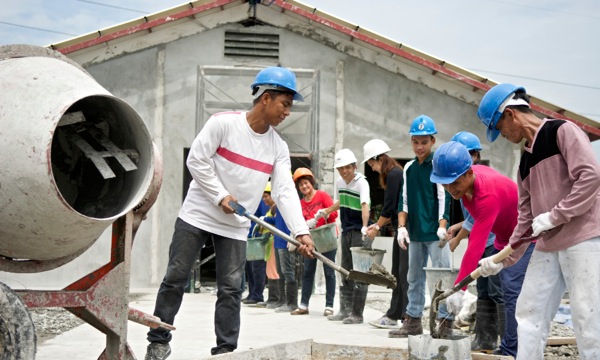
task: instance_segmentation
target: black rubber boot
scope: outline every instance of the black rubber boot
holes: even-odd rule
[[[255,305],[258,307],[266,307],[270,304],[274,304],[278,302],[279,300],[279,280],[273,280],[269,279],[268,282],[268,297],[266,301],[264,302],[260,302]]]
[[[498,334],[502,340],[503,336],[504,338],[505,330],[505,308],[504,304],[496,304],[497,316],[497,324]]]
[[[363,324],[363,312],[365,307],[368,290],[368,285],[356,282],[353,291],[352,304],[351,311],[351,315],[343,319],[344,324]]]
[[[339,296],[340,308],[337,314],[328,316],[328,320],[335,321],[341,321],[350,315],[352,303],[352,292],[353,294],[352,288],[347,286],[343,286],[339,288]]]
[[[275,309],[275,312],[291,312],[298,308],[297,302],[298,296],[298,285],[296,281],[290,281],[285,284],[286,294],[286,303],[280,307]]]
[[[277,302],[276,302],[272,304],[267,304],[267,309],[275,309],[280,307],[286,304],[285,280],[285,279],[281,277],[280,278],[279,280],[273,280],[277,282],[277,286],[276,288],[279,292],[277,298],[278,298]]]
[[[471,345],[471,350],[476,350],[480,351],[482,350],[491,351],[495,350],[497,346],[498,330],[498,324],[496,304],[490,300],[477,299],[475,331],[475,337]]]

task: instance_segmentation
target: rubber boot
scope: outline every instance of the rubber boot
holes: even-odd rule
[[[273,280],[277,282],[277,284],[276,288],[279,292],[277,298],[278,298],[277,302],[271,304],[267,304],[267,309],[276,309],[286,304],[285,280],[282,276],[281,276],[279,280]]]
[[[504,304],[496,304],[497,316],[497,320],[498,320],[497,324],[498,334],[502,340],[503,336],[504,338],[505,328],[505,308]],[[497,355],[504,355],[501,349],[501,347],[497,347],[492,353],[492,354]]]
[[[475,329],[475,337],[471,344],[471,350],[480,351],[492,351],[497,348],[498,326],[496,305],[492,300],[478,299],[477,302]]]
[[[337,314],[328,316],[328,320],[335,321],[343,321],[343,319],[349,316],[351,311],[352,301],[352,294],[353,292],[351,287],[345,286],[341,286],[339,289],[340,297],[339,295],[340,308]]]
[[[275,309],[275,312],[291,312],[298,308],[297,302],[298,296],[298,285],[296,281],[290,281],[285,284],[286,292],[286,304],[280,307]]]
[[[353,290],[352,304],[351,311],[351,315],[343,319],[344,324],[363,324],[363,312],[365,307],[368,290],[368,286],[366,285],[355,283],[355,286]]]
[[[401,327],[397,330],[392,330],[387,333],[390,338],[405,338],[411,335],[419,335],[423,334],[422,322],[421,318],[414,318],[406,314],[406,317]]]
[[[273,280],[269,279],[268,282],[268,297],[266,301],[264,302],[260,302],[255,305],[258,307],[266,307],[270,304],[274,304],[278,302],[279,300],[279,280]]]

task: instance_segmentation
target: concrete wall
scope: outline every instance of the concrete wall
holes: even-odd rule
[[[314,155],[318,160],[321,188],[331,193],[334,179],[338,175],[332,168],[334,152],[343,147],[350,148],[362,161],[362,145],[372,138],[382,138],[392,147],[391,157],[413,158],[408,131],[411,120],[421,114],[427,114],[436,121],[439,132],[436,147],[446,141],[457,131],[468,130],[482,137],[483,159],[490,159],[490,164],[505,174],[512,176],[518,160],[519,148],[500,140],[491,146],[485,139],[484,128],[476,117],[475,105],[429,87],[427,77],[422,81],[415,81],[402,74],[413,70],[405,68],[392,72],[377,65],[369,50],[353,48],[352,56],[342,50],[344,42],[333,35],[321,42],[286,29],[267,26],[254,27],[250,30],[280,34],[280,60],[232,59],[223,55],[224,32],[228,29],[247,30],[238,24],[227,24],[162,44],[98,61],[90,61],[83,64],[93,77],[107,89],[133,106],[145,121],[154,140],[161,150],[164,163],[164,182],[159,198],[138,233],[133,250],[132,287],[158,286],[164,273],[172,230],[182,200],[183,166],[183,149],[190,146],[196,134],[198,79],[198,66],[257,66],[279,65],[291,68],[319,70],[318,122],[320,130],[318,134],[319,151]],[[102,265],[108,257],[109,243],[107,233],[85,254],[72,263],[54,271],[42,274],[24,275],[0,273],[0,280],[14,287],[21,283],[28,287],[62,287]],[[250,103],[249,86],[252,78],[243,77],[230,91],[243,103]],[[88,53],[86,58],[94,58]]]

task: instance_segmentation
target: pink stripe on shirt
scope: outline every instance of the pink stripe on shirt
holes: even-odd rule
[[[271,174],[273,169],[273,165],[249,158],[237,153],[231,151],[220,146],[217,150],[217,154],[230,161],[241,166],[262,172],[267,174]]]

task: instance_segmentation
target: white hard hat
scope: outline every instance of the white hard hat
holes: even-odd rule
[[[341,149],[335,154],[334,167],[335,168],[343,167],[344,166],[358,162],[353,152],[349,149]]]
[[[363,149],[364,159],[362,162],[362,165],[370,159],[382,154],[389,152],[391,150],[389,146],[382,140],[378,139],[374,139],[369,141],[364,145]]]

